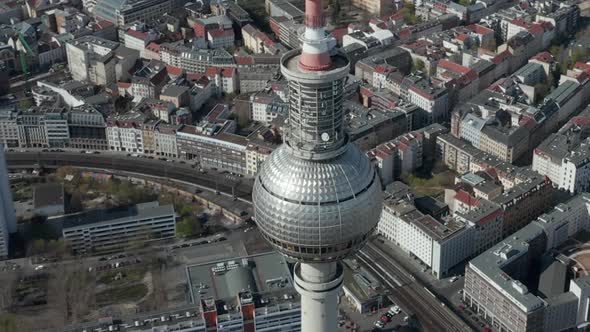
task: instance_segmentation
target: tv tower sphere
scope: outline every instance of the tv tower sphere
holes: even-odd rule
[[[294,271],[295,288],[301,296],[302,319],[300,329],[304,332],[331,332],[337,330],[338,305],[337,300],[343,277],[342,259],[360,249],[377,225],[382,206],[382,197],[380,179],[365,154],[349,141],[343,130],[343,115],[344,84],[349,72],[349,60],[331,49],[336,41],[323,30],[325,24],[322,0],[306,0],[305,29],[301,35],[302,48],[284,54],[281,60],[281,71],[289,83],[289,115],[284,144],[273,152],[263,164],[256,179],[253,191],[254,218],[265,238],[281,253],[297,262]]]

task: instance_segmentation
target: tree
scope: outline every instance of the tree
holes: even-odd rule
[[[472,1],[470,0],[459,0],[459,4],[466,7],[471,5],[472,3]]]
[[[35,255],[41,254],[45,252],[46,246],[47,245],[46,240],[42,239],[34,239],[30,246],[30,254]]]
[[[415,15],[415,7],[413,3],[406,3],[404,7],[404,8],[401,9],[402,13],[403,13],[404,19],[408,24],[414,24],[418,23],[422,20],[421,19]]]
[[[180,237],[190,237],[198,234],[202,232],[201,226],[198,220],[194,217],[185,217],[180,220],[182,221],[177,222],[176,229],[177,235]]]
[[[18,330],[17,323],[15,315],[7,313],[0,315],[0,331],[9,332],[17,332]]]
[[[415,61],[414,62],[413,70],[416,71],[423,71],[425,67],[425,63],[421,60],[419,59]]]
[[[574,64],[580,61],[585,62],[588,56],[588,51],[584,48],[575,48],[571,56],[571,66],[572,66],[576,65]]]

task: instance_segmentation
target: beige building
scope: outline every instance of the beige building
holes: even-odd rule
[[[157,120],[150,120],[142,125],[142,136],[144,148],[144,154],[155,154],[156,148],[155,129],[159,121]]]
[[[393,1],[389,0],[351,0],[353,6],[355,6],[377,16],[383,16],[392,14],[394,8],[393,5]]]

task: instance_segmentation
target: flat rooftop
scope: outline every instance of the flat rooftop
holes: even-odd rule
[[[190,286],[190,293],[194,302],[204,299],[212,298],[216,301],[224,302],[228,308],[236,308],[239,292],[250,292],[254,296],[256,307],[266,306],[288,302],[299,302],[293,299],[297,297],[287,261],[283,256],[275,252],[263,254],[195,265],[187,266],[187,273]]]
[[[82,227],[86,227],[90,225],[95,225],[117,223],[142,219],[147,219],[165,216],[176,215],[172,204],[160,206],[158,202],[154,202],[144,203],[130,206],[126,206],[108,209],[86,211],[79,213],[67,215],[55,218],[51,218],[51,220],[61,220],[64,229]]]

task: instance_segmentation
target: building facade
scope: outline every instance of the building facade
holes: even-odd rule
[[[139,242],[173,238],[176,233],[176,215],[172,205],[165,205],[161,206],[156,202],[138,204],[130,207],[122,207],[105,210],[96,210],[49,219],[53,222],[61,223],[63,228],[63,238],[71,244],[73,250],[77,253],[85,253],[97,251],[102,252],[116,251],[134,244],[134,242]]]

